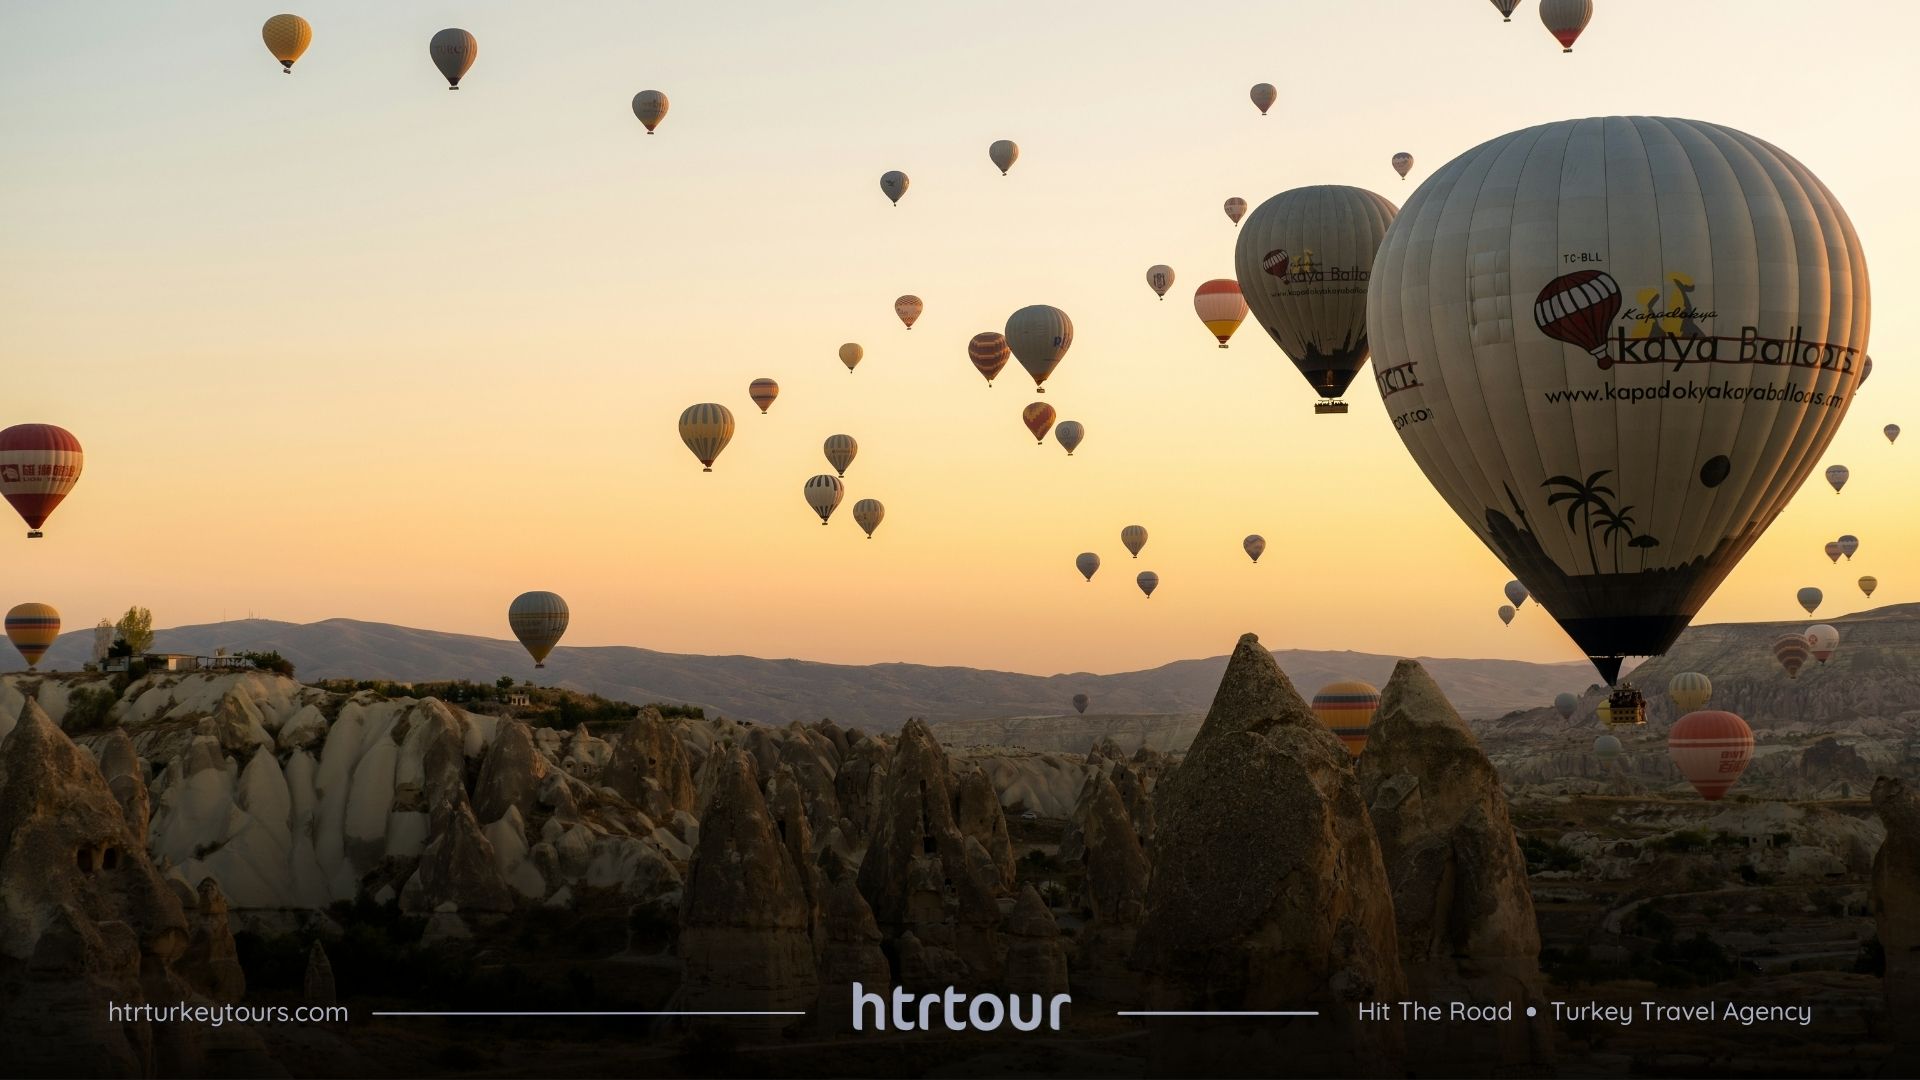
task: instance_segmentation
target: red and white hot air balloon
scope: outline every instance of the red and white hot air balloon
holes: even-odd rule
[[[82,472],[84,455],[81,445],[71,433],[53,424],[18,424],[0,432],[0,492],[28,524],[30,538],[42,537],[41,527],[78,481]]]
[[[1211,279],[1201,284],[1195,292],[1194,302],[1196,314],[1219,343],[1221,349],[1228,349],[1228,342],[1248,314],[1248,305],[1242,294],[1240,286],[1236,279]]]
[[[1739,716],[1725,711],[1703,710],[1687,714],[1675,723],[1669,734],[1669,753],[1682,774],[1705,800],[1716,801],[1723,797],[1745,770],[1753,755],[1754,741],[1751,729]]]
[[[1583,270],[1555,278],[1545,286],[1536,298],[1534,313],[1536,324],[1547,337],[1583,348],[1595,357],[1603,370],[1613,366],[1607,347],[1608,331],[1623,305],[1618,282],[1608,273],[1598,270]]]

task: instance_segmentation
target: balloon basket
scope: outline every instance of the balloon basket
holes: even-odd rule
[[[42,538],[44,535],[43,531],[37,530],[30,530],[27,534],[27,538]]]
[[[1315,404],[1314,408],[1315,414],[1347,414],[1349,410],[1349,404],[1343,401],[1322,401]]]

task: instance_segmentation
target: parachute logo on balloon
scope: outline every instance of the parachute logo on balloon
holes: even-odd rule
[[[1608,330],[1622,307],[1622,295],[1618,284],[1610,274],[1599,270],[1583,270],[1551,280],[1536,297],[1533,316],[1539,329],[1550,338],[1584,349],[1598,360],[1603,371],[1613,365],[1607,347]]]

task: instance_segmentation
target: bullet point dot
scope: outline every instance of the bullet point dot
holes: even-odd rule
[[[1529,1017],[1535,1017],[1537,1014],[1537,1008],[1530,1006],[1526,1010],[1526,1015]]]

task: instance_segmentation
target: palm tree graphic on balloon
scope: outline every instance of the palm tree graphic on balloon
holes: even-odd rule
[[[1612,470],[1600,470],[1591,474],[1583,481],[1576,476],[1562,475],[1550,477],[1541,485],[1546,488],[1559,488],[1547,500],[1549,507],[1565,503],[1568,528],[1584,535],[1591,563],[1596,574],[1603,573],[1593,535],[1598,530],[1602,541],[1613,551],[1613,573],[1622,573],[1621,547],[1639,549],[1643,552],[1641,570],[1645,570],[1645,552],[1660,543],[1654,537],[1634,533],[1633,505],[1615,508],[1609,500],[1616,497],[1612,489],[1602,483]]]

